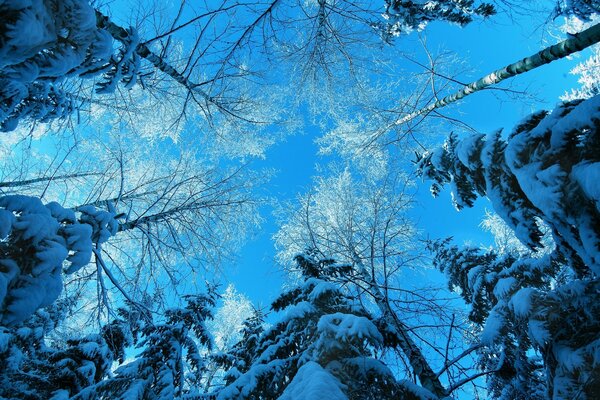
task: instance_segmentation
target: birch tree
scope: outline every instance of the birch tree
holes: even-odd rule
[[[161,306],[176,293],[187,293],[210,271],[217,273],[224,260],[232,260],[236,249],[248,233],[255,229],[259,221],[256,209],[261,201],[253,191],[265,176],[248,170],[247,166],[234,166],[215,168],[213,162],[196,153],[163,142],[155,143],[150,139],[137,138],[124,132],[114,137],[104,134],[96,142],[88,141],[76,144],[76,150],[70,151],[71,145],[56,157],[46,154],[38,158],[36,154],[44,148],[45,139],[40,144],[43,148],[33,149],[22,161],[30,160],[30,156],[45,167],[40,170],[36,165],[14,165],[14,171],[7,169],[6,181],[2,186],[3,195],[26,195],[41,198],[43,203],[56,202],[77,214],[93,209],[109,212],[114,216],[115,230],[108,241],[94,250],[93,264],[84,266],[79,272],[65,276],[66,293],[79,296],[90,312],[86,318],[104,319],[111,313],[115,303],[124,298],[131,301],[138,301],[149,295],[155,295],[155,306]],[[45,173],[42,177],[35,178],[37,173]],[[89,172],[90,165],[97,172]]]

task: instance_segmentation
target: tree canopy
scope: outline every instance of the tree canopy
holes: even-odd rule
[[[172,3],[71,0],[7,0],[0,2],[0,397],[10,399],[326,399],[594,399],[600,397],[600,103],[599,82],[600,3],[593,0],[540,0],[523,4],[506,0],[228,0]],[[510,56],[484,72],[466,55],[470,49]],[[459,213],[451,223],[441,200],[424,199],[424,184],[435,197],[449,195]],[[527,52],[503,39],[518,31],[527,32]],[[268,308],[240,288],[246,284],[271,297]],[[550,85],[561,92],[550,96],[537,84]],[[458,52],[436,47],[444,37]],[[263,272],[277,270],[277,286]],[[580,81],[557,78],[570,70]],[[531,77],[527,87],[512,76]],[[262,238],[270,241],[267,258]],[[290,156],[279,152],[288,144]]]

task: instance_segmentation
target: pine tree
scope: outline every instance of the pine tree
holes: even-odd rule
[[[61,341],[54,341],[48,344],[50,334],[62,321],[66,316],[69,303],[66,299],[57,302],[43,310],[39,310],[28,320],[10,328],[2,327],[0,333],[3,345],[0,349],[0,397],[10,399],[56,399],[69,398],[89,386],[99,382],[107,377],[115,357],[114,350],[101,334],[90,334],[80,338],[72,338]]]
[[[385,0],[386,8],[385,18],[389,21],[386,25],[386,37],[391,37],[410,32],[416,29],[423,29],[429,21],[441,20],[461,25],[465,25],[472,21],[474,15],[485,17],[491,16],[495,13],[495,9],[491,3],[482,3],[475,7],[475,0],[437,0],[424,3],[415,1],[393,0]]]
[[[527,287],[542,291],[548,291],[553,283],[552,276],[556,275],[556,271],[544,267],[559,267],[559,263],[537,259],[529,260],[530,265],[526,266],[526,260],[520,260],[513,254],[501,254],[472,247],[461,248],[451,245],[450,240],[430,242],[429,247],[434,255],[434,265],[447,275],[449,289],[458,291],[466,303],[470,305],[469,319],[474,325],[474,331],[478,333],[481,341],[485,346],[478,349],[478,367],[490,373],[488,377],[488,387],[494,398],[505,399],[529,398],[534,399],[545,399],[545,371],[535,347],[527,334],[528,327],[511,300],[518,288]]]
[[[219,366],[227,370],[223,384],[226,386],[235,381],[241,374],[246,373],[256,358],[260,339],[264,329],[265,317],[261,310],[255,309],[253,315],[243,322],[243,327],[240,332],[241,336],[241,340],[233,346],[231,350],[226,353],[218,354],[214,355],[213,357]]]
[[[419,173],[435,182],[432,191],[436,196],[443,185],[451,185],[456,207],[471,206],[478,196],[487,196],[498,214],[514,231],[517,237],[534,252],[529,255],[516,256],[486,253],[473,249],[459,249],[442,245],[435,246],[437,265],[448,274],[451,286],[460,288],[463,298],[472,305],[471,320],[483,326],[481,341],[489,347],[481,354],[491,374],[489,381],[493,393],[499,398],[512,398],[518,393],[539,393],[539,389],[532,389],[531,384],[544,379],[548,398],[592,398],[600,392],[600,372],[597,355],[600,348],[600,331],[598,277],[600,270],[600,195],[597,184],[600,163],[600,96],[564,103],[551,113],[539,112],[532,115],[520,124],[504,139],[498,131],[487,136],[475,135],[460,140],[452,134],[443,147],[418,158]],[[542,247],[540,223],[545,224],[552,233],[555,249],[538,254]]]
[[[122,41],[117,53],[113,49],[113,38],[107,29],[97,26],[96,12],[87,0],[53,0],[44,2],[27,0],[20,2],[3,2],[0,8],[2,19],[0,26],[0,83],[0,130],[7,131],[15,129],[20,120],[27,118],[43,122],[56,118],[66,117],[76,109],[81,100],[72,89],[81,85],[68,81],[68,78],[99,77],[98,88],[100,92],[113,91],[117,83],[124,82],[127,88],[135,83],[139,67],[139,56],[134,52],[138,44],[133,30],[126,41]]]

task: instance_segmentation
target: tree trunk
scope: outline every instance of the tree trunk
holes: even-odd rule
[[[568,56],[574,53],[582,50],[596,43],[600,42],[600,24],[597,24],[579,33],[568,39],[547,48],[531,56],[497,70],[476,81],[469,84],[459,91],[451,95],[445,97],[428,106],[409,114],[395,122],[396,125],[404,124],[421,115],[426,114],[436,109],[444,107],[449,104],[457,101],[473,93],[484,89],[490,86],[512,77],[529,71],[541,66]]]
[[[26,186],[41,182],[60,181],[70,179],[86,177],[91,176],[98,176],[102,174],[98,172],[89,172],[87,173],[77,173],[65,175],[54,176],[35,178],[33,179],[16,181],[0,182],[0,188],[7,187],[15,187]]]
[[[149,61],[152,65],[172,78],[191,92],[200,94],[206,101],[214,104],[221,108],[207,93],[200,88],[198,84],[192,82],[168,63],[164,61],[161,57],[152,52],[145,44],[141,43],[136,47],[136,53],[141,57]],[[113,38],[120,41],[124,41],[128,38],[129,34],[127,30],[111,21],[111,20],[96,9],[97,26],[108,31]]]
[[[364,280],[369,286],[370,291],[388,326],[394,329],[394,333],[398,339],[401,349],[408,359],[410,364],[423,387],[430,391],[439,398],[444,398],[449,394],[440,381],[438,377],[429,364],[420,349],[410,336],[407,327],[399,320],[382,293],[379,286],[373,279],[371,275],[360,259],[355,255],[355,266],[358,267],[358,272]]]

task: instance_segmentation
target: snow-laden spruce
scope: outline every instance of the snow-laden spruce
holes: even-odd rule
[[[69,82],[68,78],[102,77],[97,90],[103,92],[112,91],[118,82],[124,82],[126,87],[135,83],[139,65],[139,58],[135,51],[137,44],[137,36],[133,30],[115,55],[113,38],[107,30],[97,26],[96,10],[85,0],[28,0],[18,1],[8,0],[0,5],[2,17],[0,24],[0,131],[10,131],[16,128],[20,121],[27,118],[37,121],[45,122],[53,119],[66,117],[79,107],[82,99],[77,97],[76,83]]]
[[[600,96],[560,104],[553,112],[537,112],[525,119],[505,138],[500,131],[487,135],[473,135],[461,140],[452,134],[443,147],[422,156],[418,162],[421,175],[434,181],[432,192],[436,196],[444,185],[450,185],[456,208],[471,207],[477,197],[484,196],[490,200],[494,209],[532,253],[512,252],[501,254],[470,248],[459,248],[444,242],[434,243],[435,264],[449,275],[450,288],[458,288],[466,302],[472,305],[470,319],[481,327],[480,338],[485,347],[480,352],[480,363],[489,371],[488,384],[495,398],[505,399],[522,397],[563,399],[582,398],[593,399],[600,391],[600,192]],[[542,239],[544,229],[550,229],[554,248],[549,249]]]
[[[463,26],[471,22],[474,16],[489,17],[495,13],[494,6],[490,3],[471,0],[444,0],[416,1],[385,0],[386,7],[384,17],[387,23],[382,25],[383,37],[387,39],[417,30],[422,30],[429,22],[437,20],[445,21]]]
[[[331,399],[389,399],[393,398],[414,399],[434,398],[428,391],[397,380],[387,366],[375,357],[375,350],[384,347],[384,339],[377,326],[362,306],[351,299],[332,279],[336,275],[347,273],[350,267],[335,264],[330,260],[317,261],[308,256],[298,256],[296,260],[304,281],[280,296],[272,305],[273,310],[282,312],[282,318],[274,325],[261,334],[257,344],[249,347],[242,341],[239,346],[246,349],[243,362],[237,361],[234,374],[229,374],[227,385],[215,393],[218,400],[237,399],[302,399],[306,400]]]
[[[118,226],[113,213],[96,209],[90,206],[81,208],[77,214],[73,211],[62,207],[55,202],[44,205],[38,198],[20,195],[0,196],[0,325],[10,326],[26,320],[39,308],[51,305],[60,295],[63,285],[63,273],[72,274],[90,262],[94,245],[100,245],[117,232]]]
[[[0,398],[41,400],[84,399],[155,399],[168,400],[188,398],[202,398],[208,352],[212,346],[212,338],[206,326],[206,321],[212,318],[216,294],[211,286],[207,293],[184,296],[185,306],[167,310],[162,317],[154,319],[149,311],[139,304],[115,310],[115,319],[101,327],[99,333],[69,338],[59,337],[49,340],[51,333],[68,316],[69,299],[62,299],[44,310],[39,310],[27,321],[10,328],[0,326]]]

